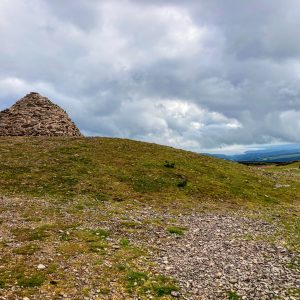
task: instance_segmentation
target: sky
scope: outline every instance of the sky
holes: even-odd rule
[[[294,0],[184,0],[116,0],[0,0],[0,110],[8,107],[29,92],[36,91],[49,98],[66,110],[84,135],[118,137],[153,142],[199,152],[216,152],[233,153],[268,145],[300,142],[300,1]]]

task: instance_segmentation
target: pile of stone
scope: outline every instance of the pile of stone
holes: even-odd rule
[[[33,92],[18,101],[11,107],[0,112],[0,136],[73,136],[78,137],[83,136],[79,130],[69,117],[67,113],[57,105],[51,102],[48,98],[44,97],[37,93]]]

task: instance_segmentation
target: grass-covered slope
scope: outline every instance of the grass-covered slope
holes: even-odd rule
[[[260,168],[250,167],[227,161],[163,146],[127,140],[103,138],[40,138],[7,137],[0,140],[0,298],[7,299],[94,299],[173,299],[189,293],[184,278],[170,276],[164,267],[166,252],[165,246],[174,245],[174,250],[185,245],[190,245],[193,233],[206,226],[218,255],[222,256],[228,247],[222,248],[224,238],[228,242],[242,240],[248,252],[247,245],[262,241],[287,247],[293,251],[299,250],[300,240],[299,204],[300,192],[300,171],[297,164],[279,167],[271,166]],[[228,281],[223,288],[221,298],[215,297],[214,278],[209,276],[212,296],[216,299],[231,299],[236,294]],[[248,228],[257,223],[248,219],[260,221],[261,226],[267,226],[272,234],[263,231],[250,235]],[[299,269],[299,261],[292,259],[288,268]],[[214,227],[221,235],[214,241]],[[300,289],[293,289],[290,293],[297,296]],[[231,223],[242,224],[234,231]],[[237,270],[241,262],[234,260]],[[205,214],[207,222],[201,223]],[[270,252],[261,252],[262,257]],[[210,267],[203,270],[209,273]],[[204,236],[204,243],[208,242]]]
[[[285,184],[287,179],[274,175],[262,174],[259,170],[227,161],[159,145],[119,139],[99,138],[66,139],[62,138],[23,138],[1,138],[0,155],[0,192],[7,195],[42,196],[52,197],[61,200],[68,200],[72,198],[81,196],[95,198],[101,201],[109,200],[122,201],[138,200],[167,206],[171,203],[187,205],[201,203],[216,203],[243,204],[256,203],[267,204],[298,201],[299,197],[300,185],[295,188],[282,191],[274,188],[277,183]]]

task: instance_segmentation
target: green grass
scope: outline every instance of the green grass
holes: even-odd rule
[[[133,271],[129,270],[126,276],[126,278],[128,286],[128,288],[132,288],[138,285],[143,285],[144,283],[148,278],[147,274],[141,272]]]
[[[228,300],[240,300],[241,299],[237,293],[233,291],[229,291],[228,294]]]
[[[82,240],[88,242],[95,242],[100,240],[101,239],[106,239],[109,235],[110,233],[106,230],[98,228],[99,229],[91,230],[85,229],[83,230],[79,230],[73,233],[79,240]]]
[[[180,235],[184,235],[186,230],[187,230],[186,228],[182,227],[175,226],[171,226],[167,228],[167,232],[171,233],[172,234]]]
[[[48,232],[47,234],[45,227],[40,227],[35,229],[25,228],[16,228],[12,230],[12,231],[15,236],[17,240],[22,241],[30,241],[43,240],[48,236]]]
[[[28,245],[21,246],[17,248],[16,248],[12,251],[16,254],[23,255],[31,255],[35,253],[36,251],[40,250],[40,247],[38,245],[32,244],[26,244]]]
[[[171,291],[177,291],[180,289],[176,285],[173,280],[165,276],[150,276],[146,273],[135,271],[128,269],[126,275],[127,287],[130,292],[137,289],[146,293],[149,292],[153,295],[159,298],[165,296],[171,295]]]
[[[34,287],[38,287],[42,285],[45,279],[43,275],[41,274],[36,274],[28,277],[26,276],[22,276],[18,278],[17,282],[19,286],[23,287],[27,287],[31,288]]]
[[[129,246],[130,242],[128,239],[124,238],[120,240],[120,245],[124,247]]]
[[[282,193],[273,190],[273,183],[268,176],[262,176],[253,168],[198,154],[152,144],[120,139],[98,138],[73,139],[67,138],[24,138],[20,137],[12,138],[2,137],[0,151],[1,162],[0,169],[0,187],[3,194],[35,197],[48,196],[65,201],[80,196],[89,197],[100,203],[114,199],[130,200],[134,198],[140,201],[167,204],[175,201],[179,205],[185,205],[188,199],[193,199],[197,202],[218,201],[233,203],[237,202],[241,205],[251,202],[268,205],[273,203],[290,202],[294,199],[299,197],[299,191],[290,189]],[[168,166],[172,166],[176,164],[176,168],[165,167],[166,161]]]
[[[25,295],[31,299],[37,288],[45,283],[54,298],[59,298],[60,291],[71,289],[74,285],[75,279],[71,272],[65,272],[65,266],[78,270],[88,267],[91,274],[89,283],[109,298],[112,290],[121,298],[138,298],[145,299],[150,295],[155,299],[171,299],[170,292],[178,290],[177,282],[151,271],[153,266],[148,254],[156,247],[144,249],[135,241],[144,238],[143,232],[158,228],[176,236],[183,236],[188,229],[180,226],[176,216],[190,213],[220,211],[225,213],[240,210],[246,215],[256,217],[278,225],[278,231],[272,237],[272,241],[299,251],[300,239],[299,206],[300,198],[299,163],[283,166],[251,167],[173,148],[128,140],[104,138],[62,138],[16,137],[12,138],[0,137],[0,196],[8,196],[13,202],[4,201],[0,213],[11,212],[16,218],[11,226],[6,225],[6,221],[0,222],[0,228],[14,240],[14,247],[4,241],[0,243],[1,257],[0,261],[4,271],[0,275],[1,292],[18,285],[23,288],[15,293],[21,300]],[[138,213],[145,208],[151,211],[159,210],[170,213],[170,220],[155,218],[150,214],[141,220]],[[40,261],[41,252],[53,260],[44,263],[47,267],[43,271],[36,270]],[[73,298],[80,299],[88,295],[89,290],[81,290]],[[233,290],[227,294],[229,299],[236,300],[240,297]],[[288,267],[298,270],[299,262],[295,260]],[[287,188],[275,188],[276,183],[290,186]]]
[[[5,287],[5,282],[1,280],[0,281],[0,289],[6,288]]]
[[[170,295],[172,291],[179,291],[179,289],[177,285],[169,278],[165,276],[160,276],[162,275],[158,276],[157,276],[152,280],[151,287],[154,292],[155,295],[159,297]]]

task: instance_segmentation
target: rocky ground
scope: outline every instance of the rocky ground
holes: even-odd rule
[[[170,236],[164,229],[150,228],[140,236],[132,235],[132,240],[145,243],[153,246],[152,257],[158,263],[158,267],[161,272],[178,280],[181,289],[180,293],[174,292],[172,296],[187,299],[291,299],[298,299],[299,295],[292,296],[290,292],[300,290],[300,271],[292,268],[293,262],[299,262],[300,255],[290,251],[284,247],[271,243],[273,237],[276,233],[276,227],[265,221],[254,220],[243,216],[243,211],[233,215],[221,214],[197,214],[176,216],[176,222],[180,226],[170,226],[168,230],[178,232]],[[163,220],[169,220],[175,217],[168,214],[159,214],[148,211],[142,211],[131,219],[140,222],[145,218],[157,218]]]
[[[162,295],[162,299],[268,299],[299,299],[300,280],[299,271],[299,254],[275,243],[273,237],[277,234],[276,222],[271,223],[250,217],[243,211],[232,213],[202,213],[176,214],[154,210],[150,206],[136,209],[120,210],[117,203],[103,203],[99,206],[82,209],[76,220],[81,224],[66,229],[66,224],[70,224],[76,217],[69,209],[76,204],[63,205],[45,201],[39,203],[35,200],[10,199],[1,197],[1,228],[0,235],[2,247],[0,257],[0,279],[7,269],[22,262],[24,268],[29,266],[45,277],[40,286],[23,288],[18,275],[7,275],[16,277],[16,281],[11,281],[0,290],[0,299],[148,299],[157,299],[159,295],[148,291],[141,295],[141,290],[146,290],[143,277],[133,282],[133,289],[129,292],[127,283],[122,280],[123,265],[132,265],[132,261],[123,261],[124,257],[134,254],[134,269],[140,268],[144,273],[133,273],[142,274],[163,275],[176,280],[179,289],[173,289]],[[86,248],[90,241],[86,239],[82,241],[83,231],[103,228],[111,234],[102,241],[104,245],[101,251],[90,251]],[[30,228],[33,232],[42,221],[38,217],[43,217],[43,223],[60,224],[50,230],[45,238],[30,239],[16,233],[15,229]],[[29,244],[36,246],[36,252],[15,251]],[[137,255],[137,249],[145,249],[145,254]],[[28,220],[29,210],[32,214]],[[134,245],[131,249],[127,244]],[[21,206],[27,209],[20,210]],[[117,265],[119,269],[113,267]]]
[[[176,278],[179,282],[186,299],[225,299],[231,295],[232,300],[236,294],[242,299],[297,299],[289,295],[292,290],[300,287],[300,274],[288,268],[291,262],[296,260],[297,255],[288,251],[283,247],[272,245],[260,239],[262,235],[266,237],[273,234],[275,230],[270,224],[263,222],[255,222],[246,218],[236,216],[216,215],[204,215],[202,216],[190,216],[183,218],[182,224],[189,229],[183,238],[172,240],[162,245],[158,242],[161,255],[156,259],[168,275]]]

